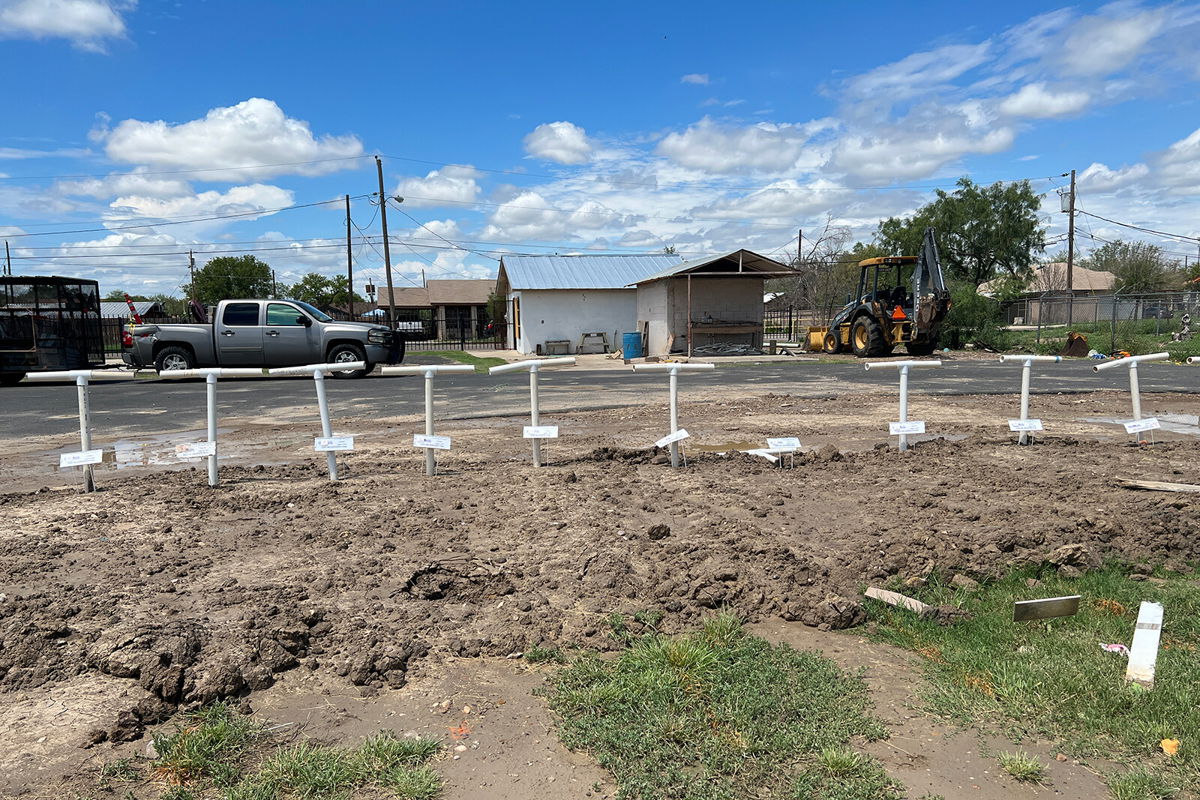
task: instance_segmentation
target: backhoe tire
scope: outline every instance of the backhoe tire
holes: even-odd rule
[[[907,353],[912,356],[917,357],[929,356],[937,349],[938,344],[937,339],[920,343],[914,342],[910,342],[906,344]]]
[[[158,372],[194,369],[196,364],[194,355],[188,348],[176,346],[168,346],[159,351],[155,359],[155,367]]]
[[[330,349],[327,359],[327,363],[366,361],[365,351],[357,345],[351,344],[339,344]],[[338,378],[363,378],[372,370],[372,365],[368,364],[366,369],[331,372],[331,377]]]
[[[882,328],[877,321],[868,316],[861,316],[853,324],[851,330],[851,345],[856,356],[862,358],[888,355],[892,349],[886,342]]]
[[[825,334],[823,341],[822,352],[832,355],[842,352],[842,345],[840,340],[839,333],[835,330],[831,330]]]

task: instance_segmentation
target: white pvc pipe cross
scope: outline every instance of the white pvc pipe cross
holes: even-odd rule
[[[899,368],[899,423],[907,422],[908,404],[908,378],[910,368],[919,367],[941,367],[943,363],[939,360],[900,360],[900,361],[866,362],[863,367],[868,371],[872,368],[890,367]],[[905,452],[908,448],[908,433],[899,433],[899,450]]]
[[[426,418],[425,431],[426,436],[434,436],[433,397],[433,383],[434,375],[441,373],[460,373],[475,372],[475,368],[470,365],[418,365],[409,367],[397,366],[386,366],[380,368],[380,374],[385,376],[396,375],[412,375],[423,374],[425,378],[425,414]],[[434,448],[425,447],[426,476],[432,476],[436,475],[436,462]]]
[[[540,424],[539,410],[538,377],[540,369],[574,366],[577,362],[574,357],[550,359],[539,359],[510,363],[490,368],[489,374],[493,375],[511,371],[528,370],[530,386],[531,426],[536,427]],[[531,437],[534,467],[541,467],[541,439],[537,437]]]
[[[711,363],[652,363],[650,364],[636,364],[632,365],[635,372],[668,372],[670,377],[669,385],[670,397],[670,419],[671,435],[679,431],[678,418],[678,376],[681,371],[712,371],[715,365]],[[669,444],[672,467],[678,467],[680,463],[680,453],[678,441],[674,441]]]
[[[91,451],[90,400],[88,390],[89,380],[100,378],[129,378],[130,374],[105,370],[71,370],[66,371],[35,372],[26,374],[24,380],[28,382],[45,382],[71,380],[75,382],[77,389],[81,452]],[[92,463],[83,464],[84,476],[84,487],[86,492],[95,492],[95,483]]]
[[[1062,361],[1062,356],[1032,355],[1001,355],[999,359],[1001,363],[1021,362],[1022,366],[1022,373],[1020,411],[1020,420],[1024,421],[1028,419],[1030,396],[1031,370],[1033,362],[1050,363],[1058,363]],[[1019,445],[1027,445],[1031,439],[1030,431],[1022,430],[1019,434],[1018,441]]]
[[[262,377],[268,373],[262,368],[200,368],[183,370],[166,370],[159,373],[159,378],[187,378],[204,377],[206,382],[207,416],[207,440],[211,445],[211,454],[207,456],[208,480],[209,487],[216,487],[218,480],[216,387],[218,377]]]
[[[366,362],[361,361],[350,362],[328,363],[278,368],[268,370],[268,375],[300,375],[309,374],[313,376],[322,428],[322,436],[327,438],[333,436],[324,380],[325,374],[331,372],[362,370],[367,368]],[[327,449],[326,454],[330,481],[337,481],[337,464],[335,451]]]
[[[1138,364],[1142,362],[1157,361],[1168,359],[1170,354],[1165,352],[1151,354],[1126,357],[1095,365],[1093,371],[1098,372],[1120,366],[1128,366],[1132,404],[1133,420],[1139,422],[1142,418],[1142,414],[1140,398],[1140,388],[1138,372]],[[1139,443],[1143,441],[1144,433],[1138,430],[1135,434],[1135,441]]]

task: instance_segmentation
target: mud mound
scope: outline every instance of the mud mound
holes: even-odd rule
[[[127,477],[94,496],[53,491],[5,495],[0,530],[0,695],[96,672],[137,683],[145,695],[91,738],[127,738],[171,708],[254,692],[291,668],[327,671],[370,694],[453,656],[512,655],[532,645],[610,647],[609,615],[654,611],[660,631],[675,631],[720,608],[753,620],[780,618],[836,628],[862,621],[857,595],[863,584],[933,574],[986,577],[1026,563],[1082,572],[1107,557],[1141,565],[1200,558],[1200,516],[1194,496],[1113,489],[1114,479],[1128,475],[1200,483],[1200,445],[1174,442],[1148,449],[1096,442],[1051,442],[1023,448],[999,439],[924,443],[904,455],[888,449],[845,454],[832,446],[796,456],[796,469],[780,469],[757,456],[702,454],[680,471],[654,463],[664,452],[588,447],[548,468],[509,464],[502,470],[478,468],[424,480],[383,455],[349,457],[355,480],[332,483],[316,465],[223,469],[223,485],[211,490],[194,471]]]

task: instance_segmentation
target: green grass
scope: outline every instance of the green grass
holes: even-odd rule
[[[1200,336],[1195,336],[1187,342],[1171,342],[1170,333],[1179,329],[1180,323],[1176,320],[1159,320],[1158,333],[1155,333],[1155,319],[1120,322],[1116,326],[1116,350],[1128,350],[1133,355],[1165,351],[1171,354],[1172,360],[1180,361],[1189,356],[1200,356]],[[1078,323],[1068,327],[1042,328],[1040,344],[1037,331],[1003,331],[1000,342],[1005,350],[1043,354],[1058,354],[1065,345],[1068,332],[1073,331],[1086,337],[1089,347],[1103,353],[1109,353],[1113,340],[1113,333],[1109,322],[1094,323]]]
[[[1038,759],[1022,751],[1014,753],[1004,752],[998,754],[997,759],[1001,767],[1015,780],[1023,782],[1040,782],[1044,775],[1045,767]]]
[[[171,785],[161,800],[187,800],[219,797],[225,800],[349,800],[359,788],[377,788],[400,800],[430,800],[441,792],[441,778],[426,764],[441,748],[437,742],[425,739],[399,739],[387,732],[367,738],[357,748],[334,748],[307,741],[282,747],[259,725],[222,702],[190,714],[170,733],[154,737],[159,756],[151,765],[154,777]],[[127,761],[110,763],[100,770],[103,778],[139,779],[142,774]]]
[[[929,604],[959,603],[974,616],[945,627],[871,600],[868,607],[880,638],[923,655],[931,681],[925,698],[930,710],[961,722],[999,730],[1013,738],[1048,739],[1078,757],[1101,756],[1149,767],[1152,775],[1192,790],[1200,789],[1200,747],[1190,732],[1200,730],[1200,707],[1194,699],[1200,676],[1200,591],[1193,578],[1176,577],[1161,585],[1130,581],[1124,571],[1110,566],[1071,581],[1049,572],[1040,576],[1045,585],[1028,587],[1025,580],[1035,573],[1021,572],[988,584],[968,596],[937,582],[912,593]],[[1126,658],[1100,649],[1099,643],[1130,643],[1140,600],[1161,602],[1166,612],[1154,688],[1149,691],[1124,681]],[[1081,594],[1080,612],[1074,616],[1037,622],[1012,623],[1012,601]],[[1179,754],[1168,760],[1159,750],[1160,741],[1169,738],[1183,739]]]
[[[699,632],[669,638],[652,632],[634,638],[618,618],[610,621],[616,635],[626,637],[627,647],[613,660],[591,654],[578,655],[551,679],[550,704],[557,717],[564,744],[590,752],[614,776],[622,798],[688,800],[726,800],[767,797],[839,800],[882,800],[901,796],[874,760],[846,749],[852,737],[881,738],[887,734],[881,724],[869,716],[866,684],[819,655],[770,644],[745,632],[737,619],[724,615],[709,620]]]
[[[1107,782],[1113,800],[1166,800],[1177,793],[1177,789],[1169,785],[1158,773],[1140,767],[1110,776]]]
[[[492,367],[508,363],[505,359],[496,357],[479,357],[463,351],[455,350],[442,350],[418,351],[414,350],[410,354],[422,356],[432,356],[474,366],[477,373],[486,373]]]

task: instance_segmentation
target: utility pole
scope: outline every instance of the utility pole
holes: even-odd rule
[[[9,243],[6,239],[5,243],[6,265],[6,275],[12,276],[11,257],[9,247]]]
[[[345,195],[346,223],[346,247],[347,267],[348,287],[349,291],[348,302],[348,310],[350,318],[353,319],[354,315],[354,297],[353,266],[351,240],[350,195]]]
[[[1074,295],[1073,288],[1074,246],[1076,191],[1076,169],[1071,169],[1070,176],[1069,215],[1068,228],[1068,250],[1066,274],[1066,280],[1068,296],[1068,327],[1073,323],[1073,299]]]
[[[393,282],[390,257],[390,249],[387,225],[386,208],[386,198],[381,158],[376,156],[378,180],[380,209],[384,251],[386,281],[388,292],[388,317],[389,329],[394,331],[396,326]]]
[[[271,270],[272,288],[272,299],[278,299],[278,290],[276,278],[276,274],[274,269]]]
[[[194,268],[195,264],[193,253],[193,251],[189,250],[189,273],[190,277],[189,292],[189,300],[195,303],[196,296],[194,284],[195,280]]]

